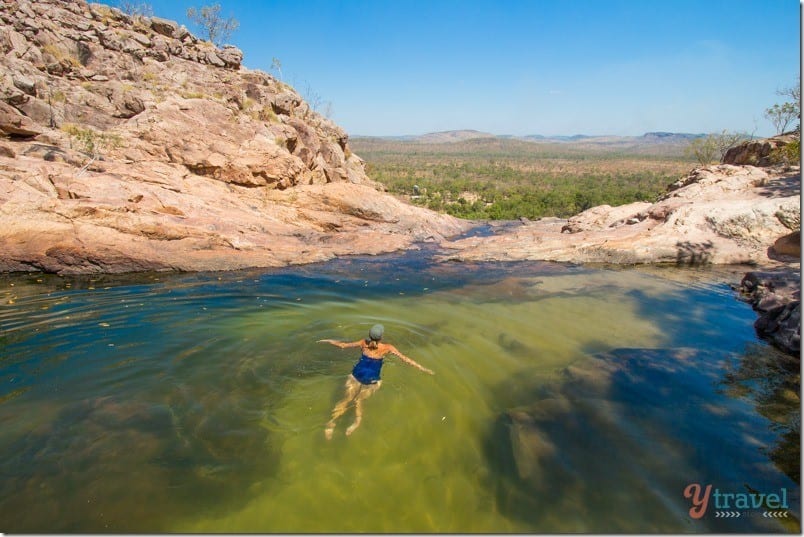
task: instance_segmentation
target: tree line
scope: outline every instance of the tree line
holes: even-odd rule
[[[559,173],[523,171],[513,166],[503,165],[491,166],[471,163],[426,165],[418,168],[407,165],[391,165],[369,161],[368,174],[386,186],[391,193],[403,196],[414,204],[462,218],[471,219],[511,220],[521,218],[536,219],[544,217],[569,217],[592,207],[606,204],[614,206],[640,201],[653,201],[666,190],[666,186],[677,179],[677,174],[669,171],[622,171],[587,173]]]

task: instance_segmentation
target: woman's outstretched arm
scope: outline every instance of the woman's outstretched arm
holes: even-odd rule
[[[364,341],[360,340],[353,342],[341,342],[336,340],[328,339],[323,339],[316,342],[323,343],[328,343],[338,347],[343,348],[360,347]]]
[[[388,344],[387,349],[389,352],[397,356],[404,362],[426,373],[433,375],[436,374],[431,370],[422,366],[412,359],[408,357],[403,354],[397,349],[392,345]]]

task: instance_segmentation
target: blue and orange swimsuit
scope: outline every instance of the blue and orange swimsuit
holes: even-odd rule
[[[355,365],[352,371],[352,375],[362,384],[366,385],[375,384],[380,381],[380,373],[383,363],[383,358],[378,359],[372,358],[364,354],[362,354],[359,361]]]

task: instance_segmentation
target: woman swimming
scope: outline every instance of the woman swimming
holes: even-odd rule
[[[336,420],[346,412],[350,403],[354,402],[355,410],[355,421],[347,428],[345,435],[350,435],[358,428],[362,420],[362,402],[379,389],[381,384],[380,373],[385,355],[390,353],[396,355],[404,362],[415,367],[424,372],[434,375],[433,371],[422,366],[402,353],[392,345],[380,341],[384,332],[384,327],[377,323],[369,330],[369,338],[353,342],[344,342],[328,339],[317,341],[321,343],[328,343],[343,348],[360,347],[362,352],[360,359],[355,365],[346,382],[346,392],[344,398],[336,404],[332,412],[332,416],[325,429],[325,437],[331,440],[335,427]]]

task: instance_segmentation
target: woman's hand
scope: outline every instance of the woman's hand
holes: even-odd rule
[[[422,367],[421,369],[422,371],[431,375],[435,375],[435,373],[431,370],[427,368]]]

